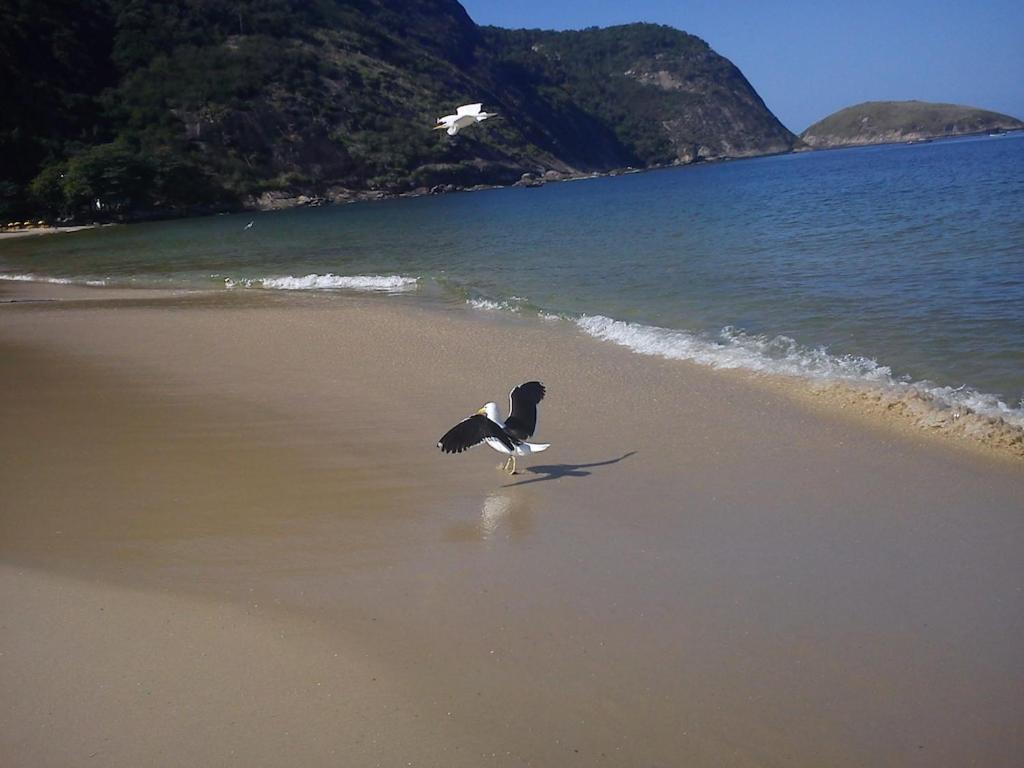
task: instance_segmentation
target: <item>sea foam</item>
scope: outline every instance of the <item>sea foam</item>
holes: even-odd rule
[[[639,354],[689,361],[717,369],[741,369],[759,373],[795,377],[806,380],[834,392],[836,386],[845,386],[860,399],[872,399],[888,410],[900,412],[922,426],[942,429],[956,425],[956,430],[969,433],[1006,427],[1010,441],[1024,429],[1024,410],[1011,407],[995,396],[966,387],[956,388],[896,377],[890,368],[870,358],[850,355],[835,355],[822,348],[805,347],[785,335],[772,337],[748,334],[727,326],[715,337],[622,321],[603,316],[585,316],[576,319],[577,326],[591,336],[626,347]]]
[[[471,298],[467,299],[467,304],[475,309],[485,311],[497,311],[520,312],[526,301],[526,300],[519,297],[513,296],[506,300],[498,301],[485,298]]]
[[[108,285],[107,281],[101,279],[81,278],[77,277],[71,278],[50,277],[31,274],[0,274],[0,280],[4,280],[22,282],[33,282],[66,285],[82,285],[94,287],[104,286]]]
[[[328,274],[310,274],[303,276],[288,276],[238,279],[225,278],[225,287],[259,288],[277,290],[335,290],[339,289],[393,293],[411,290],[417,286],[417,278],[394,275],[361,275],[347,276]]]

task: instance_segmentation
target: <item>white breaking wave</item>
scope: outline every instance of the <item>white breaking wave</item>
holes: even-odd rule
[[[1024,429],[1024,410],[1012,408],[995,396],[964,387],[956,388],[940,386],[928,381],[913,382],[894,377],[891,369],[867,357],[831,354],[824,348],[808,348],[785,336],[770,337],[747,334],[730,327],[724,328],[716,339],[687,332],[621,321],[599,315],[579,317],[575,323],[587,334],[628,348],[640,354],[690,361],[717,369],[742,369],[760,373],[792,376],[814,381],[880,385],[888,389],[930,400],[936,406],[959,412],[963,410],[1002,420]]]
[[[467,304],[475,309],[486,311],[497,311],[520,312],[523,308],[527,300],[523,298],[515,296],[511,296],[508,300],[499,301],[483,298],[471,298],[467,299]]]
[[[467,304],[468,304],[475,309],[487,311],[496,311],[510,308],[506,305],[492,300],[476,298],[467,299]]]
[[[500,302],[482,298],[471,298],[467,300],[467,304],[475,309],[485,311],[503,311],[518,312],[520,308],[517,304],[507,301]]]
[[[21,282],[34,282],[67,285],[83,285],[96,287],[108,285],[107,281],[101,279],[67,278],[49,277],[31,274],[0,274],[0,280],[16,281]]]
[[[410,290],[416,287],[418,282],[417,278],[394,275],[387,276],[379,275],[364,275],[346,276],[329,274],[309,274],[301,277],[293,276],[270,277],[234,280],[230,278],[225,278],[225,284],[227,288],[243,287],[282,290],[325,290],[340,289],[394,293]]]
[[[466,302],[470,307],[482,311],[500,311],[516,313],[530,312],[531,308],[526,299],[518,297],[512,297],[508,300],[498,301],[482,298],[469,298]],[[562,316],[546,312],[538,309],[535,315],[540,319],[547,322],[555,322],[563,320]]]

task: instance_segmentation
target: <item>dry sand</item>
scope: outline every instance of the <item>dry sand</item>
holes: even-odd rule
[[[0,305],[0,555],[0,753],[11,766],[81,765],[796,766],[1012,765],[1024,751],[1024,558],[1024,473],[1020,466],[816,410],[744,378],[639,356],[588,338],[565,324],[490,318],[463,308],[426,307],[402,297],[372,299],[258,294],[170,296],[20,284],[2,289],[19,302]],[[484,447],[462,456],[441,456],[433,446],[443,429],[517,382],[535,376],[548,385],[538,438],[554,446],[511,479],[496,470],[501,458]]]

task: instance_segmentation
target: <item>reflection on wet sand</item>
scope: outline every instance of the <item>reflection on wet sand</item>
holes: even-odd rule
[[[525,471],[538,476],[503,486],[503,492],[493,491],[484,498],[479,515],[475,522],[462,521],[450,525],[445,532],[445,538],[451,541],[491,541],[504,530],[510,535],[522,535],[533,531],[533,506],[529,496],[523,491],[509,490],[518,486],[565,477],[586,477],[591,475],[593,468],[610,466],[634,455],[637,451],[630,451],[620,456],[609,460],[578,464],[558,464],[529,467]]]
[[[521,536],[530,533],[534,529],[533,506],[529,497],[523,493],[505,493],[493,492],[484,499],[479,516],[474,522],[464,521],[452,524],[446,531],[445,538],[454,541],[484,541],[491,540],[504,531],[506,535]]]

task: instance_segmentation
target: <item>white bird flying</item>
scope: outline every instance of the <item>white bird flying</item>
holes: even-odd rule
[[[509,416],[504,422],[500,419],[496,403],[490,401],[473,415],[451,428],[436,445],[445,453],[459,453],[484,441],[493,449],[509,456],[503,469],[513,475],[516,471],[516,457],[546,450],[550,444],[532,444],[526,441],[536,432],[537,418],[537,405],[545,397],[545,387],[539,381],[530,381],[511,389]]]
[[[498,113],[488,113],[482,111],[482,103],[457,106],[456,113],[439,118],[434,130],[445,130],[451,136],[456,136],[461,129],[494,116]]]

